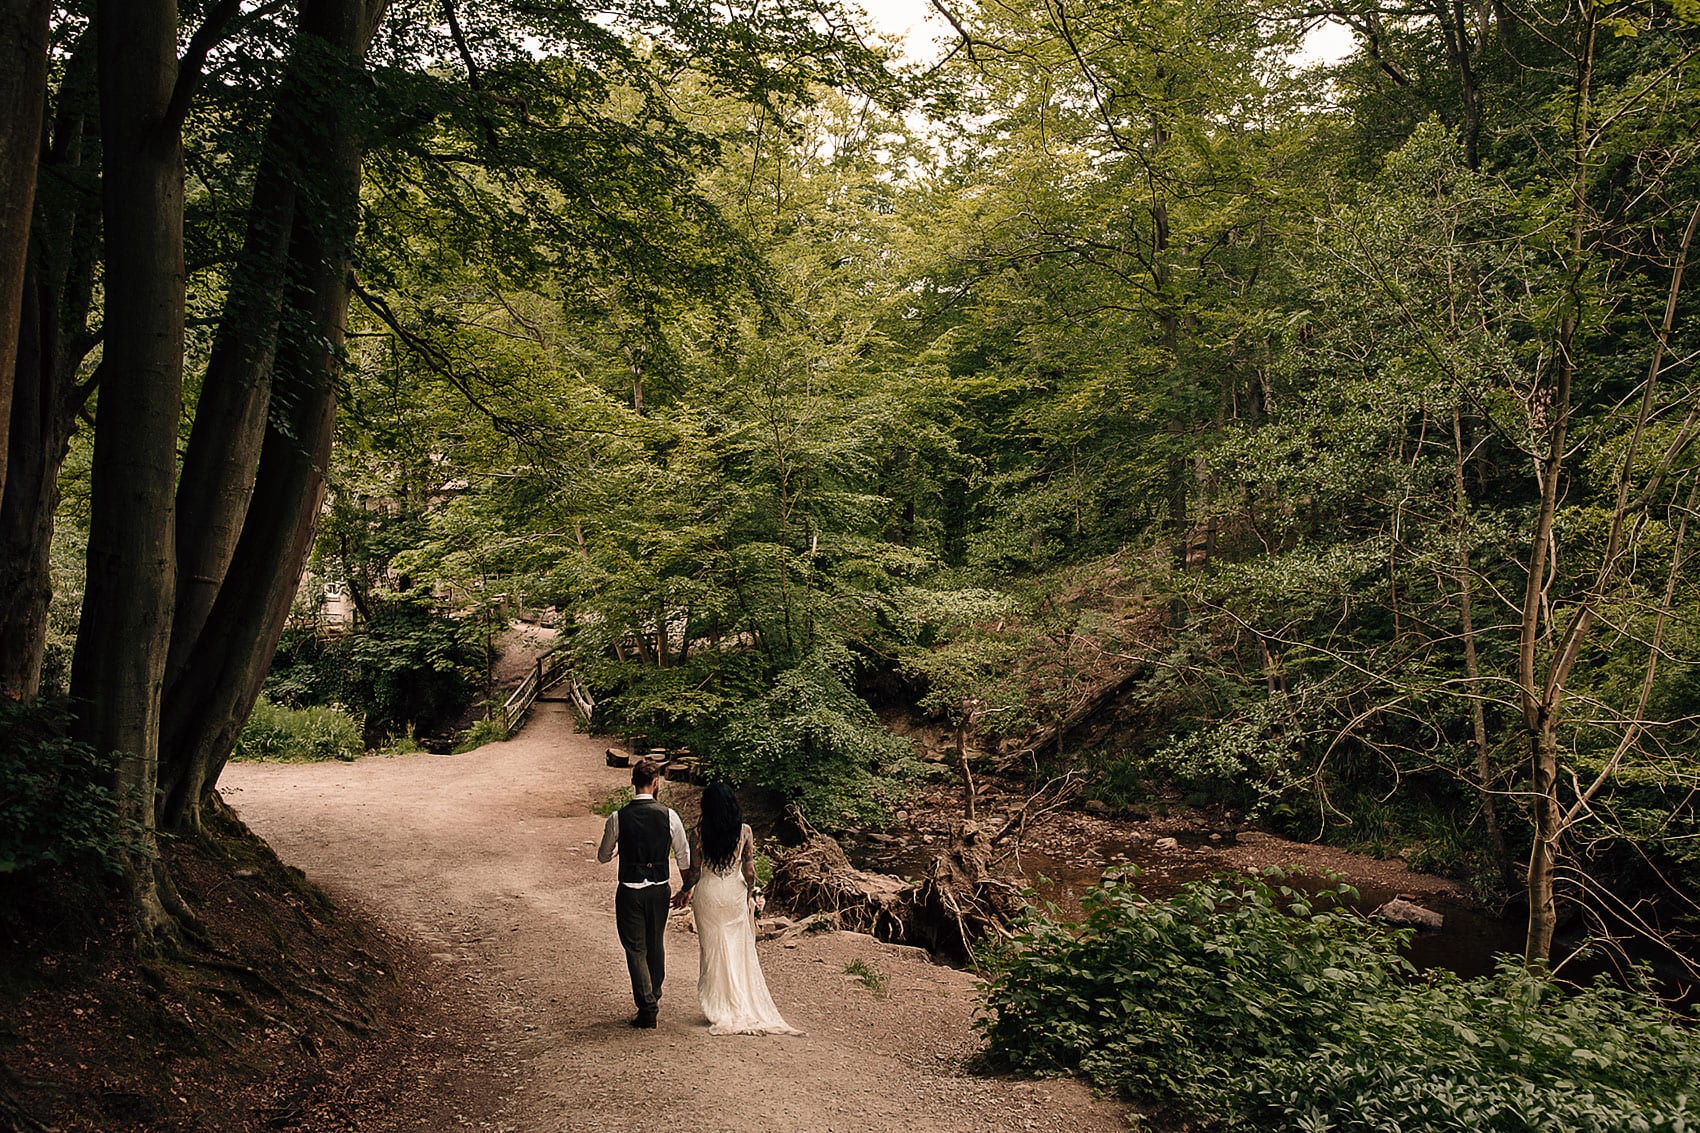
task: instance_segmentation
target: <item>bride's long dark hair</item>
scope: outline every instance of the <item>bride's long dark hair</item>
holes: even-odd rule
[[[702,856],[706,864],[721,870],[729,868],[738,850],[743,822],[740,808],[734,790],[725,782],[714,782],[707,787],[702,795],[700,833]]]

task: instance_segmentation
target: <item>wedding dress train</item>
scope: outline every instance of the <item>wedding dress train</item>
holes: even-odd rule
[[[690,898],[700,946],[699,991],[700,1004],[711,1025],[710,1034],[804,1034],[785,1022],[770,995],[757,956],[748,892],[740,867],[746,848],[742,842],[728,869],[720,871],[704,864]],[[741,838],[752,838],[746,825]]]

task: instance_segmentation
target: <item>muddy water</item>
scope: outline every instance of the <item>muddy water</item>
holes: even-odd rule
[[[1135,884],[1144,895],[1157,899],[1176,893],[1184,884],[1223,873],[1245,871],[1219,859],[1209,851],[1234,844],[1232,834],[1213,842],[1205,835],[1179,836],[1180,850],[1158,848],[1148,839],[1102,839],[1090,852],[1063,858],[1030,848],[1019,855],[1019,868],[1040,900],[1054,904],[1063,917],[1074,918],[1081,914],[1080,896],[1098,886],[1106,872],[1133,864],[1143,871]],[[1469,978],[1491,972],[1497,953],[1520,953],[1524,929],[1521,919],[1502,917],[1450,896],[1430,894],[1418,897],[1418,903],[1444,916],[1441,930],[1415,934],[1407,956],[1419,969],[1444,968]],[[856,839],[844,842],[849,857],[860,868],[910,877],[921,876],[929,866],[938,847],[926,844],[886,843]],[[1345,877],[1343,881],[1359,891],[1356,907],[1366,913],[1398,895],[1392,888]],[[1291,877],[1286,884],[1311,892],[1334,884],[1314,876]]]

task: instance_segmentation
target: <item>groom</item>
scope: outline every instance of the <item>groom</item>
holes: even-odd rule
[[[637,1013],[631,1026],[654,1029],[664,975],[664,939],[670,900],[668,853],[671,849],[682,871],[690,868],[690,851],[682,822],[675,812],[655,801],[662,774],[658,764],[643,758],[631,769],[635,800],[608,817],[597,855],[603,864],[620,855],[615,911],[617,933],[625,951]]]

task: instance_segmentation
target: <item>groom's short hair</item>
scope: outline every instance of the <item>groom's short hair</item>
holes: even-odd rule
[[[632,767],[632,783],[635,789],[650,785],[660,778],[661,769],[659,764],[647,758],[642,758]]]

